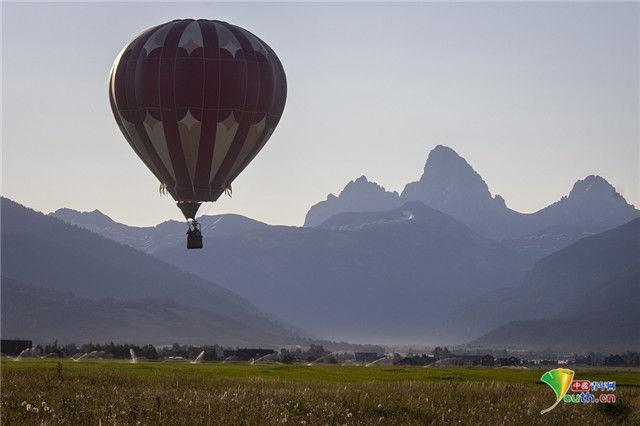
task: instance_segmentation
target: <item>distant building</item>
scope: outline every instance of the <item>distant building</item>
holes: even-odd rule
[[[289,351],[285,349],[282,350],[281,355],[281,356],[285,357],[286,355],[289,360],[297,360],[295,361],[303,360],[304,356],[304,354],[299,348],[293,351]]]
[[[512,356],[511,357],[505,358],[500,358],[499,357],[498,362],[500,366],[513,366],[520,365],[520,359],[516,357]]]
[[[454,356],[457,361],[453,362],[456,364],[467,365],[481,365],[483,357],[484,356],[478,355],[454,355]]]
[[[423,355],[418,355],[410,356],[403,358],[399,360],[394,363],[396,365],[419,366],[423,366],[428,365],[434,363],[435,359],[433,355],[421,354]]]
[[[481,358],[481,365],[484,366],[495,366],[495,359],[492,355],[488,354]]]
[[[0,353],[7,355],[18,356],[23,350],[32,348],[32,340],[14,340],[2,339],[0,346]]]
[[[452,359],[448,364],[462,365],[481,366],[495,366],[496,360],[492,355],[488,354],[484,355],[462,354],[452,354]]]
[[[572,362],[574,364],[587,364],[588,362],[587,357],[585,356],[581,356],[575,355]]]
[[[375,352],[355,352],[355,360],[358,362],[371,362],[375,361],[381,357]]]
[[[231,358],[237,360],[244,361],[248,361],[252,359],[256,360],[267,355],[277,353],[271,349],[263,349],[243,348],[245,349],[228,350],[224,350],[224,358]]]

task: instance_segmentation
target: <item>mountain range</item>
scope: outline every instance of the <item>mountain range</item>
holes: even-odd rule
[[[361,226],[367,223],[367,213],[386,212],[400,208],[406,202],[417,201],[451,216],[482,236],[500,241],[516,250],[528,253],[534,261],[579,239],[620,225],[640,216],[640,210],[634,208],[602,177],[591,175],[575,183],[569,194],[558,201],[532,214],[522,214],[507,208],[503,199],[499,195],[491,196],[487,185],[466,161],[450,148],[438,144],[429,154],[421,180],[407,184],[402,194],[390,192],[363,176],[347,184],[338,197],[330,193],[326,200],[313,205],[305,217],[304,227],[336,229],[335,220],[327,221],[340,213],[363,213]],[[170,220],[152,227],[134,227],[116,222],[99,211],[83,212],[62,208],[49,215],[100,234],[108,238],[152,254],[184,243],[185,223]],[[199,217],[205,237],[236,235],[246,232],[269,229],[270,225],[243,216],[232,214]]]
[[[267,229],[206,239],[205,248],[194,253],[186,252],[182,245],[156,252],[154,256],[199,275],[223,283],[264,311],[271,312],[314,335],[334,340],[386,342],[432,341],[444,338],[437,331],[437,327],[454,303],[492,289],[518,282],[532,263],[529,256],[478,235],[452,217],[414,201],[392,211],[369,213],[347,213],[333,217],[335,229],[274,226]]]
[[[38,318],[37,323],[50,330],[52,318],[31,312],[17,288],[19,282],[32,289],[34,307],[47,298],[57,301],[66,299],[76,302],[74,306],[92,317],[87,306],[102,306],[97,312],[128,312],[120,323],[120,330],[128,336],[135,327],[124,326],[126,318],[136,318],[148,322],[156,318],[155,326],[170,328],[180,324],[185,334],[198,328],[199,337],[209,342],[226,338],[233,329],[238,342],[258,335],[279,336],[278,343],[294,335],[291,327],[286,327],[278,320],[261,312],[252,304],[229,290],[193,274],[185,272],[142,252],[115,242],[96,234],[26,208],[6,198],[2,198],[1,210],[2,220],[2,275],[3,335],[30,335],[28,324]],[[207,330],[197,323],[180,322],[178,317],[160,316],[150,311],[168,301],[176,312],[193,311],[192,319],[197,313],[210,324],[214,322],[218,325]],[[52,308],[52,314],[78,313],[68,307],[57,306]],[[10,316],[16,306],[22,306],[23,315]],[[144,341],[146,335],[141,331],[136,336],[138,341]],[[215,334],[227,327],[225,334]],[[82,328],[82,320],[74,326]],[[73,333],[73,326],[67,333]]]
[[[360,211],[386,211],[410,201],[419,201],[430,207],[452,216],[479,234],[492,239],[513,239],[532,234],[543,234],[550,228],[562,227],[595,233],[620,225],[640,216],[640,211],[631,206],[603,177],[591,175],[575,183],[568,196],[534,213],[525,214],[509,209],[500,195],[492,196],[487,185],[479,174],[461,157],[449,147],[438,145],[430,152],[420,181],[408,183],[400,195],[395,192],[388,192],[382,187],[362,177],[348,183],[338,197],[330,194],[327,199],[312,206],[306,215],[304,227],[321,227],[327,219],[338,213]]]
[[[552,254],[537,262],[519,286],[494,290],[476,298],[469,299],[454,310],[448,323],[455,329],[464,330],[469,337],[491,330],[471,343],[471,346],[524,348],[543,347],[578,350],[615,350],[640,349],[640,241],[640,218],[618,227],[580,240],[567,247]]]
[[[24,338],[42,343],[49,343],[55,339],[61,342],[136,342],[142,344],[169,344],[173,342],[187,342],[193,344],[208,344],[215,343],[234,346],[287,344],[293,342],[289,339],[215,313],[213,309],[206,309],[183,305],[169,299],[152,299],[78,298],[72,293],[58,291],[17,281],[3,276],[2,281],[2,337],[7,338]]]
[[[148,253],[152,253],[175,245],[178,241],[182,242],[185,238],[186,227],[185,223],[171,220],[162,223],[156,226],[142,227],[129,226],[115,221],[98,210],[87,212],[80,212],[66,208],[61,208],[49,215],[101,235],[107,238]],[[202,230],[210,237],[238,234],[243,232],[268,228],[269,225],[246,217],[234,214],[204,216],[199,219]]]
[[[538,348],[558,351],[589,352],[593,351],[607,353],[631,350],[640,351],[640,313],[637,308],[640,304],[640,262],[636,263],[601,285],[571,300],[561,312],[550,319],[512,321],[493,330],[470,343],[469,347],[523,349]]]
[[[640,216],[640,212],[625,201],[605,179],[592,175],[575,183],[568,196],[533,214],[523,214],[509,209],[499,195],[492,196],[485,182],[463,158],[447,147],[438,146],[430,152],[421,180],[408,184],[401,194],[390,192],[363,177],[349,183],[337,197],[333,196],[309,209],[304,227],[273,226],[236,215],[205,216],[200,219],[205,237],[205,249],[187,252],[184,247],[184,224],[172,220],[153,227],[138,228],[116,223],[98,211],[83,213],[63,208],[50,215],[153,255],[164,262],[230,289],[262,311],[271,313],[303,330],[323,338],[392,343],[474,341],[474,345],[481,345],[537,320],[541,326],[562,317],[570,324],[575,318],[562,303],[543,303],[569,276],[584,277],[584,285],[574,285],[571,298],[592,295],[594,279],[602,286],[615,279],[608,266],[597,262],[604,253],[583,256],[577,247],[602,237],[604,230],[623,226],[621,233],[631,237],[614,241],[610,250],[634,254],[633,248],[624,244],[636,234],[624,224]],[[529,345],[535,340],[522,330],[513,334]],[[620,255],[620,271],[630,266]]]
[[[170,247],[156,249],[152,254],[157,258],[202,277],[220,283],[248,300],[264,312],[270,312],[313,335],[334,340],[381,341],[405,342],[444,339],[437,329],[451,307],[460,301],[488,290],[518,282],[533,262],[531,254],[478,235],[455,219],[419,202],[412,202],[387,212],[344,213],[334,216],[325,228],[307,228],[263,225],[256,228],[213,234],[205,233],[205,248],[197,251],[185,251],[182,234]],[[100,215],[65,211],[65,220],[103,232],[106,228],[98,223],[88,223],[85,219]],[[114,238],[116,225],[110,223],[108,237]],[[213,218],[204,217],[202,223],[211,222]]]

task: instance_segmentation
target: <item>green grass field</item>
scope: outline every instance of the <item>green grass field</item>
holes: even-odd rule
[[[34,359],[24,359],[18,362],[3,357],[1,364],[2,387],[1,424],[176,424],[368,424],[433,423],[532,424],[617,423],[640,424],[640,374],[639,370],[577,369],[575,379],[617,381],[616,402],[612,404],[571,404],[562,402],[551,412],[542,416],[539,411],[555,403],[553,391],[539,380],[544,370],[495,368],[379,367],[320,365],[261,365],[209,363],[198,364],[157,362],[130,363],[122,361]]]

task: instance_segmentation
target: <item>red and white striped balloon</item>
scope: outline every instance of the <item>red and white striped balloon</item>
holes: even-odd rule
[[[185,19],[172,21],[146,30],[131,41],[116,58],[109,77],[109,98],[114,116],[123,134],[138,156],[177,201],[215,201],[256,155],[271,136],[282,115],[286,99],[286,76],[278,57],[267,44],[245,29],[222,21]]]

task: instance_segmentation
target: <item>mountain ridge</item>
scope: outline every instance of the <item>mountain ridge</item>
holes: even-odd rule
[[[80,298],[146,299],[151,298],[171,299],[185,305],[205,309],[271,333],[282,334],[292,334],[291,327],[285,327],[271,315],[263,314],[252,304],[232,291],[123,244],[113,241],[88,230],[68,224],[62,220],[36,212],[2,196],[1,202],[2,222],[2,275],[21,282],[25,282],[52,290],[71,293]]]
[[[580,352],[584,351],[621,352],[629,350],[636,351],[640,350],[640,312],[637,308],[640,304],[640,260],[602,284],[571,300],[565,308],[551,319],[523,320],[512,321],[496,328],[466,345],[472,347],[500,347],[512,349],[530,349],[551,348],[555,350]]]
[[[139,227],[131,226],[117,222],[98,210],[90,212],[82,212],[67,208],[61,208],[47,215],[59,219],[67,223],[81,227],[150,254],[177,244],[184,244],[186,228],[186,223],[173,220],[169,220],[154,226]],[[228,235],[266,228],[272,226],[238,214],[221,214],[215,215],[200,216],[198,220],[205,235],[210,236]]]
[[[466,160],[449,147],[438,145],[429,153],[421,178],[417,181],[408,183],[400,195],[387,191],[381,186],[369,181],[363,176],[357,180],[349,182],[338,198],[330,193],[327,199],[312,206],[306,215],[304,227],[320,226],[333,215],[345,212],[364,212],[392,210],[408,201],[418,201],[452,216],[484,236],[494,239],[512,239],[539,232],[547,228],[561,225],[581,227],[584,231],[597,232],[620,225],[640,215],[640,211],[630,204],[602,176],[590,175],[575,182],[568,195],[553,203],[533,213],[521,213],[507,207],[504,199],[498,194],[492,196],[487,184]],[[361,198],[359,190],[366,194]],[[349,196],[342,196],[346,191]]]
[[[182,266],[203,277],[210,277],[232,287],[264,311],[275,312],[287,321],[295,323],[314,334],[332,340],[372,339],[376,343],[393,339],[439,339],[436,324],[444,316],[453,299],[468,297],[498,286],[517,282],[531,264],[529,258],[479,235],[449,215],[416,202],[406,204],[382,217],[376,217],[363,226],[330,228],[272,227],[247,233],[207,239],[204,249],[186,256],[182,247],[178,246],[154,254],[162,259]]]
[[[309,210],[305,218],[304,225],[306,227],[317,226],[324,222],[327,216],[331,216],[334,209],[339,208],[344,212],[354,211],[385,210],[391,210],[397,207],[399,196],[397,192],[388,192],[382,186],[369,181],[364,175],[348,183],[337,197],[332,194],[328,195],[326,200],[317,204]]]
[[[597,234],[583,238],[572,244],[539,260],[527,274],[519,285],[507,288],[497,289],[466,301],[457,306],[450,315],[449,325],[452,329],[465,330],[470,337],[477,336],[514,321],[547,320],[561,316],[576,316],[580,306],[571,304],[582,296],[591,294],[620,275],[620,273],[635,265],[635,274],[640,277],[637,263],[640,258],[640,217],[616,228]],[[636,282],[635,292],[632,286],[626,297],[637,297],[638,287]],[[604,295],[591,297],[592,300],[606,300]]]
[[[61,343],[102,342],[110,341],[162,345],[178,341],[200,344],[244,345],[267,344],[273,345],[290,343],[291,339],[281,336],[274,335],[204,309],[185,306],[169,299],[125,299],[103,298],[99,299],[79,298],[70,292],[65,293],[21,282],[2,276],[2,337],[25,338],[42,343],[49,343],[54,338]]]

